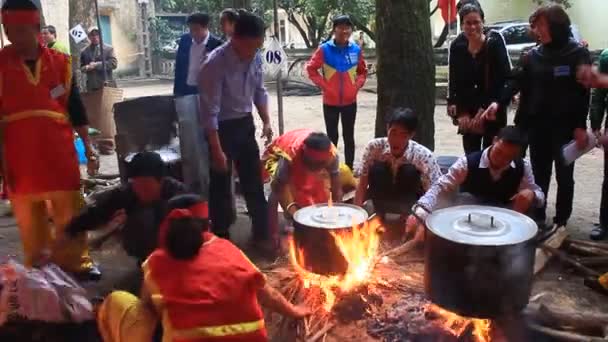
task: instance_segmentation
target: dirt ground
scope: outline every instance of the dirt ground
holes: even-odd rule
[[[576,180],[574,213],[567,228],[574,237],[586,238],[594,223],[598,221],[602,176],[602,150],[595,150],[577,163],[575,174]],[[105,274],[101,282],[94,284],[85,284],[92,297],[103,295],[114,289],[133,289],[137,287],[138,275],[134,261],[127,257],[116,242],[107,244],[103,250],[92,252],[95,259]],[[538,279],[534,293],[547,291],[551,292],[551,301],[566,302],[571,301],[575,307],[599,309],[598,303],[608,304],[606,300],[594,294],[584,295],[580,298],[568,299],[578,291],[591,292],[583,288],[581,278],[572,278],[562,273],[561,267],[555,265]],[[322,112],[322,104],[320,96],[284,98],[285,130],[307,127],[324,131]],[[365,145],[373,136],[376,111],[376,95],[369,92],[362,92],[359,97],[355,137],[356,143],[356,160],[360,157]],[[460,156],[463,152],[460,136],[456,134],[456,129],[447,118],[445,105],[437,105],[435,113],[436,130],[435,135],[435,155],[449,155]],[[17,228],[12,218],[0,218],[0,256],[13,255],[20,259],[21,249]],[[145,82],[130,82],[123,86],[127,98],[142,96],[171,94],[172,84],[166,81]],[[249,224],[242,201],[239,201],[239,218],[232,231],[237,244],[244,247],[249,234]],[[116,156],[104,156],[102,160],[102,172],[111,173],[116,170]],[[276,94],[271,90],[271,106],[273,125],[278,133]],[[259,259],[254,252],[245,250],[262,268],[269,261]],[[548,217],[552,216],[555,195],[553,190],[549,196],[549,208]],[[338,147],[343,151],[343,146],[341,142]]]

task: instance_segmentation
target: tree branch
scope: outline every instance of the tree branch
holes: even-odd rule
[[[306,32],[302,27],[300,23],[297,20],[295,16],[292,12],[288,12],[288,21],[295,26],[295,27],[298,31],[302,37],[305,43],[308,48],[312,48],[313,47],[308,37]]]
[[[376,42],[376,36],[374,32],[372,31],[365,25],[356,17],[355,16],[351,16],[351,19],[353,23],[355,26],[356,27],[367,34],[372,41]]]

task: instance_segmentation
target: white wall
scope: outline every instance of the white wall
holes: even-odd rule
[[[62,43],[69,47],[68,19],[69,17],[69,0],[42,0],[41,2],[45,19],[47,25],[52,25],[56,27],[57,33],[57,39]]]

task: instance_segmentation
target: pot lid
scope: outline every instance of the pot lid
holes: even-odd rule
[[[430,231],[443,238],[458,243],[482,246],[494,246],[518,244],[529,240],[536,236],[538,228],[535,222],[527,216],[509,209],[477,205],[465,205],[441,209],[434,212],[426,218],[426,225]]]
[[[306,226],[327,229],[332,229],[350,227],[360,224],[367,220],[368,216],[367,212],[363,209],[357,206],[342,203],[334,204],[331,207],[324,203],[325,204],[317,204],[299,209],[293,216],[295,222]]]

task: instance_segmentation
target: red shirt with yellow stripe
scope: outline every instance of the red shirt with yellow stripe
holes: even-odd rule
[[[11,193],[18,195],[27,195],[61,191],[78,191],[80,186],[80,174],[76,152],[73,143],[73,131],[68,110],[71,90],[73,89],[70,57],[64,54],[41,46],[39,57],[32,70],[16,52],[12,45],[0,50],[0,115],[3,127],[3,173]]]
[[[162,315],[164,334],[163,340],[177,342],[205,342],[209,341],[236,342],[267,342],[267,334],[264,326],[263,313],[257,301],[257,291],[265,286],[265,277],[237,247],[227,240],[219,238],[210,233],[204,233],[204,243],[196,257],[191,260],[178,260],[171,257],[165,249],[160,248],[153,252],[143,265],[144,275],[144,285],[150,293],[155,306]]]

